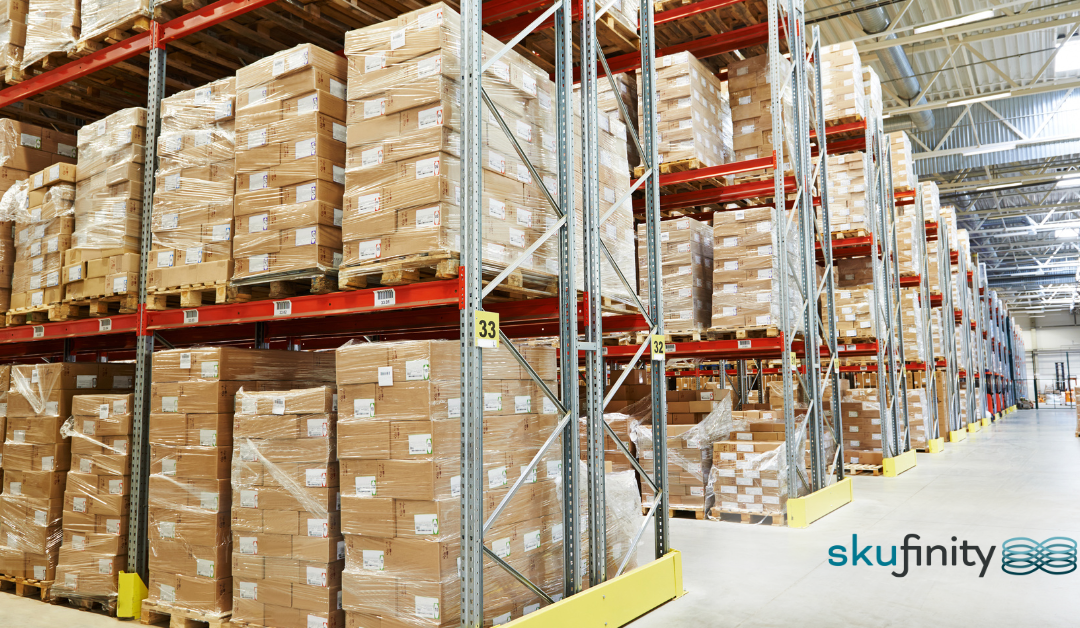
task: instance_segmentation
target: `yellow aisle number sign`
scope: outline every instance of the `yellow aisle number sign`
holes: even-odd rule
[[[666,340],[665,335],[651,335],[651,359],[654,361],[665,361]]]
[[[477,310],[474,315],[475,319],[475,338],[477,347],[494,349],[499,347],[499,314],[494,312],[488,312]]]

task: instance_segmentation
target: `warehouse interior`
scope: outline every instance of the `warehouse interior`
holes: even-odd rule
[[[172,628],[345,628],[759,626],[1073,625],[1080,516],[1075,484],[1080,455],[1080,0],[37,0],[0,0],[0,628],[102,628],[134,623]]]

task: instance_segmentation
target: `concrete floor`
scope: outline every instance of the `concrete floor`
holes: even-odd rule
[[[1080,439],[1075,438],[1076,414],[1071,410],[1020,411],[936,455],[919,454],[917,467],[896,478],[854,477],[854,501],[803,530],[679,519],[672,521],[672,546],[682,550],[686,595],[631,623],[632,628],[684,626],[717,627],[907,627],[1080,626],[1080,571],[1058,576],[1040,572],[1022,577],[1001,572],[1000,547],[1004,540],[1023,535],[1040,542],[1055,535],[1080,540]],[[910,532],[921,535],[921,545],[952,545],[951,536],[983,547],[998,546],[983,579],[978,567],[952,566],[915,567],[902,579],[889,574],[895,567],[833,566],[828,563],[830,546],[850,543],[856,533],[861,545],[885,545],[885,560]]]
[[[678,519],[672,521],[673,547],[683,550],[684,584],[688,594],[631,623],[632,628],[673,627],[907,627],[1006,626],[1010,628],[1076,626],[1080,615],[1079,574],[1011,576],[1000,571],[999,547],[1005,539],[1026,535],[1038,541],[1057,535],[1080,539],[1080,441],[1074,437],[1075,413],[1071,409],[1019,412],[937,455],[920,455],[917,467],[897,478],[855,477],[855,501],[804,530]],[[921,535],[920,544],[951,544],[950,536],[986,547],[999,546],[983,579],[978,577],[978,567],[914,567],[904,579],[889,575],[895,567],[834,567],[827,563],[830,545],[851,543],[851,534],[859,534],[860,544],[900,545],[909,532]],[[0,628],[120,628],[117,620],[0,593]],[[643,548],[652,548],[647,537]]]

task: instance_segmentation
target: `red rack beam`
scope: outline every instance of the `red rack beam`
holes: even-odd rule
[[[900,287],[918,287],[921,281],[921,277],[917,275],[915,276],[904,276],[900,277]]]

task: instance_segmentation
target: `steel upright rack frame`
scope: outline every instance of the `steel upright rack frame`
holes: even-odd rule
[[[977,346],[973,346],[971,330],[974,304],[968,279],[968,256],[967,251],[962,242],[958,242],[958,271],[955,278],[958,283],[958,295],[960,303],[959,314],[959,321],[954,321],[954,326],[958,323],[960,331],[961,347],[961,358],[965,372],[965,398],[966,422],[962,423],[962,428],[967,428],[973,423],[978,421],[978,396],[975,382]]]
[[[922,348],[921,359],[924,365],[926,395],[929,406],[928,416],[930,425],[927,426],[927,440],[935,440],[940,437],[938,421],[937,373],[931,324],[931,307],[928,247],[929,243],[926,225],[923,186],[919,185],[916,191],[914,218],[916,222],[913,235],[915,246],[914,254],[918,260],[919,284],[918,288],[919,304],[917,314],[920,325],[920,337]]]
[[[973,357],[976,379],[975,385],[977,392],[976,411],[973,420],[980,423],[989,416],[986,393],[988,389],[987,382],[988,359],[987,344],[985,335],[988,321],[987,295],[984,288],[982,271],[986,266],[979,262],[977,253],[972,253],[972,268],[969,272],[972,302],[974,308],[971,319],[974,324],[975,342],[975,353]]]
[[[964,427],[960,422],[958,349],[956,343],[956,322],[954,296],[952,285],[951,255],[950,242],[952,235],[946,222],[941,220],[938,211],[938,244],[937,248],[938,260],[939,283],[942,293],[942,308],[939,320],[939,326],[945,363],[945,387],[946,397],[944,405],[946,409],[946,421],[950,431],[949,440],[953,441]]]
[[[896,238],[896,217],[889,146],[877,120],[872,119],[867,123],[866,148],[864,163],[870,219],[871,244],[870,251],[873,275],[873,300],[871,307],[875,337],[877,341],[878,401],[881,412],[882,458],[893,458],[910,450],[910,436],[908,422],[904,350],[899,335],[902,324],[899,285],[899,271]]]

